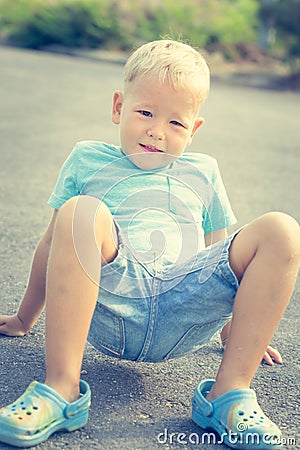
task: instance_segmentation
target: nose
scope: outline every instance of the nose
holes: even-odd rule
[[[160,141],[165,139],[165,135],[163,130],[161,126],[155,126],[151,127],[147,132],[147,136],[152,138],[152,139]]]

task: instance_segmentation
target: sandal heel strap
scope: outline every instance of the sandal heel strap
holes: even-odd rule
[[[90,397],[91,399],[91,394],[89,386],[85,381],[81,380],[80,383],[80,392],[81,396],[74,402],[68,404],[64,410],[64,416],[67,418],[71,418],[76,415],[80,412],[87,409],[88,410],[90,406],[91,402]]]
[[[77,414],[76,417],[70,418],[69,419],[64,429],[70,432],[82,427],[87,423],[89,415],[89,411],[90,410],[86,409],[80,413]]]
[[[192,411],[192,420],[199,426],[203,429],[205,430],[206,429],[209,427],[209,424],[206,419],[198,408],[193,404]]]

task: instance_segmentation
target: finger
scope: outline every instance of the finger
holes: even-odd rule
[[[269,355],[267,351],[266,351],[263,357],[263,361],[268,365],[273,366],[274,364],[272,357]]]
[[[270,346],[268,346],[266,352],[268,353],[275,363],[280,364],[282,364],[283,363],[281,355],[279,351]]]

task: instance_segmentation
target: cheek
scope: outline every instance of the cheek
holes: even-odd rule
[[[121,144],[123,147],[127,147],[129,148],[133,145],[135,144],[138,139],[138,132],[137,128],[132,121],[126,119],[126,120],[122,121],[120,125],[120,134]]]
[[[174,138],[178,144],[178,146],[184,147],[190,143],[191,139],[190,133],[188,133],[185,131],[183,132],[178,132]]]
[[[139,120],[137,120],[135,116],[126,116],[125,120],[122,121],[121,124],[123,131],[123,133],[126,137],[126,135],[131,138],[134,137],[138,137],[141,133],[143,130],[143,126]]]

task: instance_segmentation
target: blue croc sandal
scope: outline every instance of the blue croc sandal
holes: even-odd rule
[[[36,445],[48,439],[50,435],[59,430],[73,431],[85,425],[88,419],[91,394],[89,386],[85,381],[80,380],[80,397],[75,402],[69,403],[62,398],[55,390],[48,386],[35,381],[31,383],[23,395],[13,403],[0,409],[0,441],[18,447],[28,447]]]
[[[258,404],[255,393],[252,389],[238,389],[227,392],[212,402],[208,402],[205,397],[214,384],[215,380],[202,381],[196,388],[192,401],[192,418],[195,423],[202,428],[214,430],[220,436],[219,443],[224,443],[232,448],[239,449],[265,450],[278,449],[282,448],[281,439],[281,433],[278,427],[269,419],[265,415]]]

